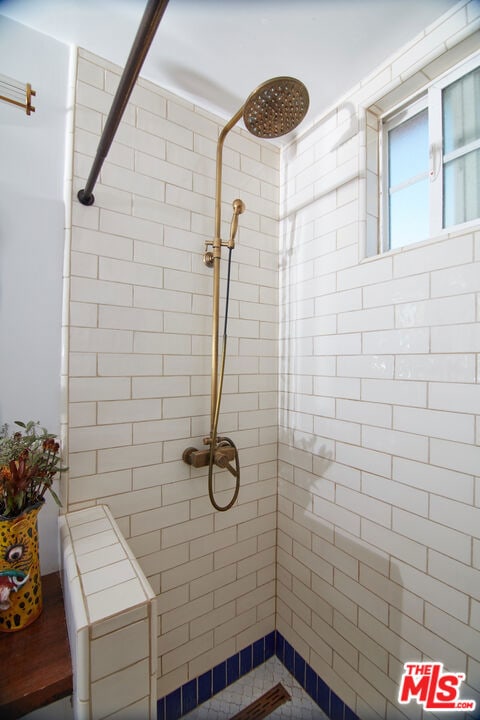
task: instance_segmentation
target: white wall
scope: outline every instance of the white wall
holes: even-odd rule
[[[479,47],[480,5],[463,2],[358,86],[283,155],[284,223],[280,261],[281,385],[280,411],[277,618],[277,629],[361,719],[420,717],[415,704],[403,708],[396,703],[403,662],[430,659],[443,662],[451,671],[467,673],[461,697],[479,701],[480,675],[480,495],[479,474],[480,224],[365,261],[364,256],[368,210],[373,218],[378,202],[365,147],[376,142],[374,126],[366,126],[366,108],[390,94],[410,93]]]
[[[62,280],[64,237],[64,177],[66,106],[69,50],[67,46],[0,15],[0,66],[2,73],[22,82],[30,82],[37,94],[33,101],[36,111],[28,116],[20,109],[2,102],[0,108],[1,164],[0,169],[0,323],[2,338],[0,421],[11,424],[15,420],[38,420],[52,432],[60,433],[60,378],[61,344]],[[41,564],[42,574],[58,569],[57,536],[57,507],[50,497],[39,517]]]

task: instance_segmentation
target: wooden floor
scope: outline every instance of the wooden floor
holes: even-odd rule
[[[58,572],[42,577],[43,609],[42,614],[29,626],[19,631],[10,633],[0,632],[0,719],[5,720],[12,720],[54,701],[72,694],[72,671],[70,650],[67,633],[61,585]]]

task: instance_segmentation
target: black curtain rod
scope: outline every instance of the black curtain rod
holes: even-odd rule
[[[145,10],[115,95],[105,125],[85,188],[76,193],[80,202],[85,205],[92,205],[95,199],[92,192],[104,161],[109,150],[146,56],[153,40],[157,29],[168,3],[168,0],[148,0]]]

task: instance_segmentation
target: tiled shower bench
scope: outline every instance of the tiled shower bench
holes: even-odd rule
[[[140,717],[144,720],[156,720],[157,712],[156,684],[157,680],[157,630],[156,597],[107,506],[102,505],[61,515],[59,521],[65,610],[74,670],[73,709],[75,720],[98,720],[125,711],[130,716]]]

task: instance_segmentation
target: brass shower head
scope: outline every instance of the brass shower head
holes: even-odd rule
[[[261,138],[277,138],[293,130],[303,119],[308,111],[309,103],[308,91],[303,83],[297,79],[290,77],[276,77],[265,82],[252,92],[243,106],[243,117],[246,128],[255,136]]]

